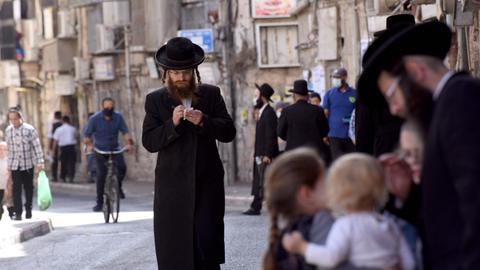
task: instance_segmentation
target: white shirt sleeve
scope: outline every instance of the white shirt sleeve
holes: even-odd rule
[[[327,238],[326,245],[320,245],[309,243],[306,250],[305,259],[308,263],[316,265],[318,267],[323,267],[332,268],[345,261],[347,258],[349,252],[350,242],[350,232],[347,220],[340,220],[335,222],[332,227]]]
[[[57,141],[59,140],[60,134],[60,127],[56,129],[52,137],[52,139],[56,140]]]

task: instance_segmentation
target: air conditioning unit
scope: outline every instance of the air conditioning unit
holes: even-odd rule
[[[99,53],[109,51],[114,49],[114,33],[113,29],[102,24],[97,24],[96,27],[96,52]]]
[[[399,1],[395,0],[366,0],[365,3],[367,16],[373,16],[386,15],[390,14],[390,12],[394,10]]]
[[[129,14],[130,6],[129,1],[112,1],[108,2],[103,2],[102,4],[103,20],[103,24],[110,27],[116,27],[123,26],[129,24],[130,20],[130,12]]]
[[[55,38],[55,8],[51,7],[49,7],[43,9],[43,25],[44,31],[43,31],[45,40],[46,39],[51,39]]]
[[[84,80],[89,79],[90,75],[90,65],[88,60],[83,58],[78,57],[74,57],[75,78],[75,81],[80,81]]]
[[[75,83],[72,75],[58,75],[55,77],[54,84],[54,90],[55,94],[61,96],[74,95],[75,93]]]
[[[75,37],[75,16],[73,12],[73,10],[62,10],[58,12],[58,38],[68,38]]]

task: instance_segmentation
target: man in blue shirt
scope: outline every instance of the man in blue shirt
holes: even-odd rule
[[[348,132],[350,120],[357,98],[357,92],[347,84],[346,80],[348,75],[346,70],[343,68],[338,68],[333,71],[331,76],[333,88],[326,93],[323,100],[323,107],[329,123],[329,133],[326,143],[330,145],[333,160],[344,154],[354,151],[354,146],[352,140],[348,137]]]
[[[84,133],[84,142],[87,147],[87,152],[91,152],[93,147],[101,151],[115,151],[120,149],[118,137],[120,131],[124,136],[125,146],[128,152],[133,145],[133,141],[128,132],[128,129],[124,120],[121,114],[114,111],[114,100],[108,97],[102,100],[102,106],[103,110],[90,117]],[[107,166],[108,156],[97,153],[95,153],[95,156],[97,168],[97,182],[96,186],[97,190],[97,202],[92,211],[98,212],[102,210],[103,202],[103,194],[106,176],[107,176]],[[114,155],[117,172],[117,177],[120,184],[120,197],[125,199],[125,197],[122,187],[122,182],[126,172],[126,165],[122,154]]]

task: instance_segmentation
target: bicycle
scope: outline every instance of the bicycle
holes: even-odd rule
[[[105,223],[109,223],[111,217],[114,223],[117,223],[120,209],[120,196],[119,192],[120,188],[118,179],[116,177],[116,170],[113,158],[114,154],[115,155],[121,154],[126,151],[125,147],[121,149],[116,151],[102,151],[96,148],[93,149],[96,153],[104,155],[108,155],[107,170],[107,175],[105,179],[105,183],[103,197],[103,211]]]

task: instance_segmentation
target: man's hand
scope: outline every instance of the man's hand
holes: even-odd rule
[[[328,137],[324,137],[323,140],[323,141],[326,145],[330,145],[330,142]]]
[[[133,146],[130,144],[126,144],[124,147],[126,152],[129,153],[133,153],[132,149],[133,151]]]
[[[273,161],[267,156],[263,156],[262,159],[262,163],[267,164],[269,164]]]
[[[190,110],[186,112],[186,120],[187,120],[195,125],[200,125],[202,122],[203,118],[203,114],[201,111],[197,110]]]
[[[38,171],[40,171],[44,170],[44,164],[42,163],[39,164],[38,163],[36,167]]]
[[[185,108],[183,105],[176,106],[173,112],[172,119],[175,127],[177,127],[180,123],[181,121],[184,116]]]
[[[286,250],[291,253],[296,254],[305,255],[306,250],[307,246],[307,243],[299,232],[295,231],[295,232],[285,234],[282,239],[282,244],[285,249]]]
[[[405,200],[408,196],[410,192],[412,184],[413,184],[412,180],[413,174],[408,164],[404,160],[400,158],[394,154],[388,153],[379,157],[380,162],[384,168],[386,184],[389,191],[391,193],[401,200]]]

